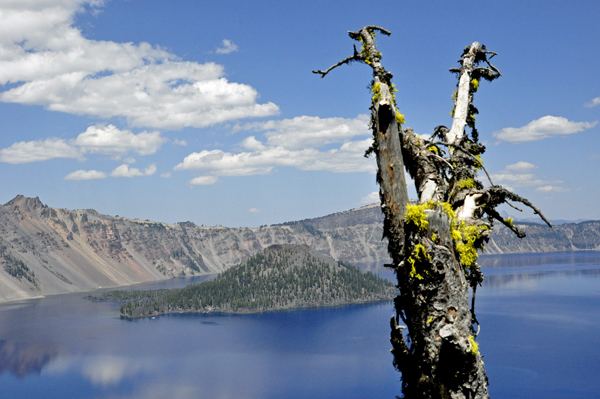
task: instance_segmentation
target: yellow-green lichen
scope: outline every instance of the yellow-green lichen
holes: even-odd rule
[[[396,110],[396,120],[399,125],[401,125],[405,123],[405,116],[402,114],[397,111],[399,110]]]
[[[372,86],[373,97],[372,95],[372,102],[377,102],[381,95],[381,92],[380,83],[377,83]]]
[[[364,56],[364,62],[369,65],[371,65],[372,61],[370,57],[369,58],[369,53],[367,47],[367,46],[362,37],[363,36],[359,36],[358,40],[362,43],[361,47],[361,51],[360,54]],[[375,43],[375,39],[376,33],[370,29],[369,33],[372,38],[374,43]],[[377,52],[375,55],[376,57],[381,58],[381,53]]]
[[[428,324],[432,323],[434,319],[432,315],[427,321],[427,325]]]
[[[475,157],[477,160],[478,161],[476,166],[474,166],[474,170],[479,170],[483,168],[483,161],[480,155],[475,155]]]
[[[407,224],[412,224],[418,228],[422,232],[427,230],[429,224],[426,213],[424,211],[429,208],[427,202],[426,204],[416,205],[408,204],[406,209],[405,220]]]
[[[468,179],[461,180],[456,183],[456,190],[458,191],[469,188],[474,188],[476,187],[475,180],[471,178],[466,178]]]
[[[432,146],[428,147],[428,150],[436,154],[439,154],[439,151],[437,147],[435,146]]]
[[[451,222],[455,219],[455,213],[452,207],[449,203],[429,200],[423,204],[415,204],[417,205],[408,204],[406,210],[405,219],[406,223],[415,225],[422,232],[428,229],[429,224],[425,210],[431,210],[441,208],[443,212],[447,215]]]
[[[490,228],[486,225],[475,225],[469,224],[463,221],[456,221],[456,215],[451,204],[444,202],[429,201],[419,205],[408,205],[405,217],[405,221],[408,225],[413,224],[420,232],[424,232],[428,229],[429,224],[425,210],[432,209],[441,209],[447,216],[450,222],[450,233],[452,238],[455,243],[455,247],[459,255],[461,264],[466,268],[472,267],[475,263],[478,257],[477,249],[483,249],[482,234]],[[422,253],[430,259],[429,255],[425,254],[425,249],[421,244],[417,244],[408,261],[411,265],[411,277],[415,277],[419,278],[414,264],[420,259],[421,250],[416,247],[422,247]],[[437,236],[434,232],[431,237],[434,242],[437,238]]]
[[[457,241],[462,240],[462,237],[461,232],[454,228],[451,228],[451,236],[453,240],[453,241]]]
[[[474,78],[474,79],[470,80],[472,81],[470,82],[473,89],[473,91],[477,91],[479,85],[479,81],[478,80]]]
[[[411,278],[415,278],[419,280],[423,280],[424,278],[417,270],[416,265],[424,261],[425,258],[431,260],[430,254],[427,254],[425,247],[421,244],[416,244],[410,256],[407,261],[411,266],[411,270],[409,275]],[[425,269],[423,272],[427,275],[428,273]]]
[[[358,39],[361,43],[361,50],[360,54],[364,56],[365,57],[364,60],[368,65],[371,65],[371,62],[369,58],[368,51],[366,47],[366,44],[363,39],[360,35]]]
[[[471,352],[473,355],[477,355],[479,352],[479,346],[477,342],[475,341],[475,337],[472,335],[469,336],[469,341],[471,345]]]
[[[483,232],[489,230],[489,227],[485,225],[474,225],[468,224],[463,221],[462,220],[455,230],[459,232],[461,238],[456,243],[456,248],[459,254],[461,262],[466,268],[473,266],[478,257],[477,249],[483,249],[483,245],[480,241]]]
[[[396,105],[396,98],[395,93],[399,91],[396,88],[394,83],[391,83],[390,86],[390,93],[395,107]]]
[[[438,203],[435,205],[441,206],[443,212],[448,216],[451,221],[453,221],[455,217],[456,216],[451,204],[450,204],[446,202],[440,202],[442,203]]]
[[[507,224],[511,227],[513,227],[514,222],[514,218],[511,217],[507,217],[505,220]]]

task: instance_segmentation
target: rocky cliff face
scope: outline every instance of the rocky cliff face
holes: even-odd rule
[[[107,287],[112,287],[175,277],[219,273],[273,244],[302,244],[336,259],[355,264],[366,270],[383,271],[382,264],[388,263],[387,242],[381,240],[383,218],[378,205],[372,205],[319,218],[255,228],[199,227],[190,222],[174,224],[136,220],[102,215],[93,210],[71,210],[51,208],[36,198],[17,197],[0,208],[0,302]],[[503,227],[496,229],[486,249],[487,253],[503,253],[578,250],[600,250],[600,222],[559,225],[554,230],[540,225],[519,225],[529,234],[525,240],[519,240]]]
[[[485,254],[495,254],[541,252],[570,251],[583,250],[600,250],[600,221],[584,221],[586,222],[562,224],[551,228],[545,225],[530,223],[532,224],[521,224],[515,222],[518,227],[525,231],[527,235],[524,239],[519,239],[507,228],[501,225],[495,226],[490,241],[486,246]]]

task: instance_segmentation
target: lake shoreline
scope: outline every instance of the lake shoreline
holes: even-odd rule
[[[395,296],[393,297],[386,297],[367,299],[322,303],[309,303],[298,305],[288,305],[258,310],[245,308],[236,310],[208,307],[201,310],[177,310],[166,312],[154,312],[150,314],[146,314],[134,316],[120,313],[120,317],[123,319],[133,320],[140,319],[163,316],[163,315],[180,314],[234,314],[239,315],[260,314],[281,311],[316,308],[333,307],[352,305],[357,305],[368,304],[392,301]]]

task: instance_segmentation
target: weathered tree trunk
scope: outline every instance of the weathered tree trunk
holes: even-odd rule
[[[487,379],[482,358],[475,340],[480,326],[473,312],[476,288],[484,279],[476,262],[477,252],[488,239],[493,219],[499,220],[520,236],[525,235],[494,209],[509,199],[530,206],[547,222],[539,210],[526,200],[492,183],[486,189],[477,178],[477,171],[484,168],[480,155],[486,150],[479,142],[474,118],[478,111],[473,105],[473,95],[477,90],[481,78],[492,80],[500,76],[500,72],[488,61],[485,47],[476,42],[464,50],[461,61],[462,66],[450,70],[459,74],[453,124],[450,130],[443,126],[436,128],[430,140],[426,141],[414,134],[410,128],[402,129],[404,118],[397,110],[391,73],[384,69],[374,41],[375,30],[389,36],[389,31],[377,26],[367,26],[356,32],[349,32],[350,37],[363,44],[359,53],[354,46],[354,54],[324,71],[314,71],[323,77],[337,66],[354,61],[364,62],[373,68],[372,97],[372,112],[373,144],[366,154],[375,153],[378,167],[377,181],[380,185],[381,206],[384,213],[384,235],[389,241],[388,250],[394,263],[386,266],[395,269],[400,293],[395,301],[396,314],[391,319],[391,339],[394,366],[402,373],[403,393],[405,398],[488,398]],[[404,166],[414,179],[419,199],[416,205],[409,205],[404,174]],[[469,306],[469,287],[473,292],[472,307]],[[465,132],[465,126],[471,127],[471,138]],[[481,62],[487,63],[489,67],[478,67]],[[408,335],[402,334],[407,326]]]

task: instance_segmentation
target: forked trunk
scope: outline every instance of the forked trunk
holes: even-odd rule
[[[391,335],[393,364],[402,374],[403,393],[405,398],[488,398],[488,381],[476,338],[480,326],[473,311],[476,288],[484,279],[477,262],[477,252],[488,239],[493,219],[499,220],[521,237],[523,233],[512,225],[512,221],[503,219],[494,208],[513,199],[529,206],[545,220],[541,212],[526,200],[492,183],[486,189],[477,178],[477,171],[484,168],[480,155],[486,150],[479,142],[474,116],[479,112],[473,105],[473,95],[477,90],[480,79],[495,80],[501,73],[488,61],[486,47],[475,42],[463,51],[460,68],[450,69],[459,74],[452,129],[440,125],[427,142],[408,129],[401,129],[405,118],[397,109],[391,73],[384,69],[374,40],[376,31],[389,36],[389,31],[377,26],[367,26],[358,31],[349,33],[350,37],[362,43],[361,52],[354,48],[354,54],[324,71],[313,71],[323,77],[336,67],[354,61],[364,62],[373,69],[371,120],[373,131],[373,145],[365,155],[375,153],[378,167],[377,180],[380,186],[381,207],[384,214],[384,237],[389,238],[388,251],[393,261],[389,266],[396,272],[400,293],[395,300],[396,313],[391,319]],[[419,197],[418,204],[409,204],[404,173],[405,167],[414,179]],[[471,127],[471,137],[466,136],[465,127]],[[477,66],[482,62],[488,63],[489,68]],[[470,287],[474,300],[469,300]]]

